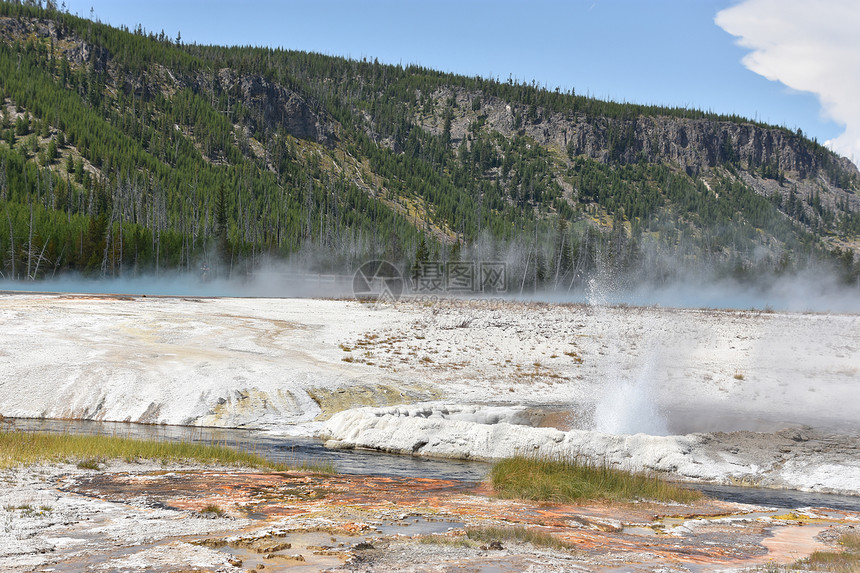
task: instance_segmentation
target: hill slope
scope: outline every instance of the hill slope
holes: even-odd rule
[[[510,277],[521,287],[580,283],[596,273],[665,279],[678,259],[744,276],[814,264],[835,266],[847,282],[857,280],[860,225],[860,175],[853,164],[791,130],[698,111],[621,104],[544,90],[536,86],[449,75],[425,69],[278,50],[185,45],[143,31],[116,29],[60,12],[0,3],[0,271],[5,278],[40,278],[72,270],[95,276],[119,276],[170,269],[198,274],[204,264],[222,275],[252,272],[266,259],[314,260],[316,271],[351,271],[363,260],[380,256],[403,264],[454,257],[508,261]]]

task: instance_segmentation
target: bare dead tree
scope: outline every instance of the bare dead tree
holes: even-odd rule
[[[7,200],[7,164],[5,154],[0,165],[0,200]]]
[[[31,200],[29,204],[30,217],[29,220],[28,243],[27,254],[27,277],[29,280],[31,273],[30,275],[33,246],[32,248],[33,228],[33,205]]]
[[[14,280],[16,276],[15,267],[15,255],[14,238],[14,234],[13,227],[10,214],[7,209],[7,218],[9,225],[10,247],[10,253],[11,275],[12,280]]]
[[[46,249],[50,241],[50,235],[48,239],[44,242],[41,250],[36,260],[36,264],[32,276],[28,276],[28,280],[35,280],[38,275],[40,264],[41,266],[42,261],[46,261],[48,262],[44,255]]]
[[[109,257],[113,236],[113,226],[116,214],[116,209],[112,207],[105,235],[105,247],[103,252],[103,256],[100,269],[101,277],[107,276],[107,267],[110,257]]]

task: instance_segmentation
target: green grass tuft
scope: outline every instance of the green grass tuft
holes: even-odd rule
[[[499,497],[562,503],[589,500],[631,501],[641,499],[687,503],[703,498],[701,492],[670,483],[654,475],[633,472],[565,459],[541,459],[519,456],[497,462],[490,472],[491,484]]]
[[[157,460],[164,464],[175,462],[191,462],[260,468],[278,471],[289,471],[293,469],[289,464],[270,461],[259,455],[222,446],[187,442],[172,442],[152,440],[140,440],[129,438],[110,436],[36,433],[15,431],[0,431],[0,469],[40,463],[59,463],[64,462],[77,463],[79,468],[98,469],[109,460],[122,460],[130,462],[141,460]],[[334,465],[326,464],[318,467],[306,464],[300,469],[322,473],[334,473]]]
[[[88,457],[83,459],[76,464],[79,469],[85,469],[100,470],[102,465],[103,465],[107,462],[102,458],[92,458]]]

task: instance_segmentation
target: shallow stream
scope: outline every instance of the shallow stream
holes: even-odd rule
[[[479,482],[485,478],[490,468],[489,464],[482,462],[402,456],[371,451],[326,449],[321,440],[313,438],[273,435],[253,430],[208,427],[153,425],[119,422],[18,418],[5,418],[0,429],[39,432],[103,435],[141,439],[201,443],[228,447],[254,453],[272,461],[294,465],[309,464],[333,464],[338,473],[462,480],[469,482]]]
[[[225,446],[255,453],[273,461],[294,464],[333,464],[337,472],[347,474],[432,478],[479,482],[487,476],[491,465],[484,462],[416,457],[358,450],[326,450],[321,440],[305,437],[275,436],[253,430],[200,427],[135,424],[131,423],[72,420],[6,418],[0,425],[0,429],[17,431],[103,435],[143,439],[194,442]],[[789,509],[805,507],[823,507],[860,512],[860,497],[763,488],[727,486],[710,484],[689,484],[711,497],[727,501]]]

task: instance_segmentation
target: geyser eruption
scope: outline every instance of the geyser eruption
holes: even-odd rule
[[[640,372],[631,380],[624,380],[619,376],[613,376],[596,403],[593,418],[593,429],[600,432],[615,434],[631,434],[642,433],[654,435],[668,435],[667,422],[655,400],[655,384],[657,356],[652,352]]]
[[[599,393],[592,418],[592,429],[599,432],[614,434],[638,434],[665,435],[669,434],[667,422],[656,401],[656,389],[655,385],[659,362],[658,352],[653,340],[646,354],[646,359],[639,372],[631,379],[625,379],[620,367],[623,358],[617,345],[611,339],[609,341],[609,354],[610,362],[613,366]],[[589,303],[597,314],[605,311],[609,297],[607,281],[589,280],[588,293]],[[647,328],[643,333],[643,339],[651,338],[652,328]]]

